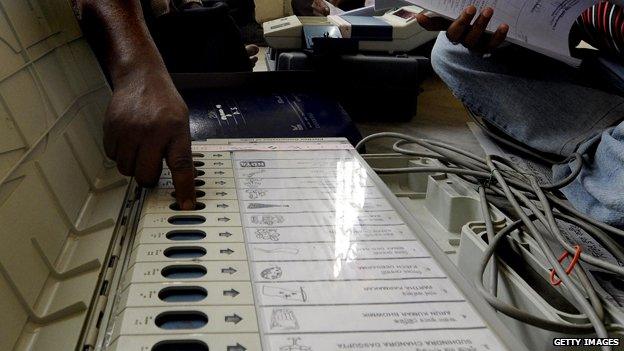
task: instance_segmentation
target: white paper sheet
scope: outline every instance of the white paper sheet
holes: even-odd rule
[[[478,316],[469,307],[463,300],[458,302],[435,302],[419,303],[336,306],[287,306],[261,308],[263,327],[267,334],[278,333],[287,333],[291,334],[317,332],[326,332],[330,333],[343,332],[372,331],[431,330],[430,329],[482,328],[483,325]]]
[[[294,335],[287,334],[283,335],[272,334],[267,336],[270,350],[293,350],[318,351],[339,350],[362,351],[438,351],[442,350],[447,351],[482,350],[486,351],[501,350],[501,346],[487,329],[472,329],[470,330],[435,330],[419,331],[372,333],[346,333],[324,334],[318,333]]]
[[[592,6],[597,0],[554,0],[550,1],[540,0],[407,0],[411,3],[449,18],[457,18],[461,11],[469,5],[475,5],[479,11],[486,7],[494,8],[494,15],[487,30],[494,32],[499,25],[505,23],[509,25],[508,40],[515,43],[573,65],[578,65],[580,61],[571,57],[568,40],[570,31],[574,22],[584,10]]]
[[[255,261],[310,261],[344,259],[349,260],[354,260],[396,258],[409,258],[428,257],[428,254],[418,242],[411,241],[384,241],[382,242],[370,242],[352,243],[344,250],[336,250],[334,243],[280,243],[258,244],[253,245],[253,252],[250,253],[250,257]]]
[[[322,305],[330,302],[335,305],[369,304],[388,303],[410,303],[417,299],[422,302],[441,301],[453,301],[462,300],[461,295],[448,279],[403,279],[399,280],[380,280],[346,281],[301,282],[271,283],[262,283],[256,284],[260,305],[265,306],[311,305]]]
[[[355,242],[365,241],[404,240],[414,240],[413,233],[404,225],[370,226],[364,227],[355,225],[349,228],[336,228],[332,226],[314,227],[299,226],[295,231],[290,228],[246,228],[246,240],[250,243],[282,242],[286,243],[309,242],[328,242],[333,243],[342,241]]]
[[[329,209],[336,211],[337,207],[336,201],[331,200],[289,200],[283,201],[268,200],[266,201],[244,201],[243,203],[247,213],[302,213],[325,212]],[[360,210],[367,212],[372,211],[391,211],[392,209],[388,202],[383,199],[372,199],[372,201],[365,203]]]
[[[237,192],[261,332],[266,350],[414,350],[416,346],[423,350],[436,350],[443,346],[448,350],[479,349],[502,350],[501,346],[472,307],[417,239],[398,213],[384,197],[359,160],[348,151],[275,151],[271,152],[234,152],[233,159]]]

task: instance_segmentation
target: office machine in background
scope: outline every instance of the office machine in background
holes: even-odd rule
[[[408,53],[434,39],[438,33],[427,31],[420,26],[416,20],[416,15],[423,10],[415,6],[407,6],[382,14],[381,16],[343,15],[331,15],[327,17],[303,17],[291,16],[263,23],[265,39],[271,48],[281,50],[314,49],[312,42],[307,40],[304,34],[307,28],[318,29],[317,38],[330,40],[337,39],[345,43],[354,43],[354,48],[359,52]],[[331,30],[337,27],[337,31]]]
[[[271,71],[311,71],[325,76],[328,85],[333,86],[343,98],[341,102],[354,120],[377,120],[381,114],[386,119],[401,121],[410,120],[416,113],[417,98],[420,91],[420,83],[431,71],[429,59],[418,52],[418,49],[428,44],[436,37],[437,33],[427,31],[420,27],[414,16],[422,10],[413,6],[408,6],[375,16],[347,14],[324,17],[303,17],[291,16],[263,23],[265,39],[270,47],[266,56],[267,65]]]

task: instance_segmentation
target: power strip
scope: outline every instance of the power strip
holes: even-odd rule
[[[381,175],[383,180],[418,222],[464,275],[472,281],[478,279],[478,265],[487,247],[487,239],[484,222],[480,210],[480,199],[476,190],[456,175],[434,172],[417,172],[405,174]],[[505,252],[498,261],[498,297],[504,301],[531,313],[553,321],[583,324],[589,320],[571,304],[568,289],[564,286],[553,287],[549,282],[550,266],[535,240],[515,230],[503,247]],[[497,314],[501,321],[532,350],[553,350],[553,338],[570,338],[570,335],[545,330],[525,324],[502,314]],[[437,160],[424,157],[415,157],[393,154],[363,155],[372,168],[439,167],[444,166]],[[490,208],[493,223],[498,231],[513,222],[495,206]],[[621,310],[610,308],[606,313],[615,320],[622,320],[623,314]],[[484,276],[486,284],[489,282],[491,262]],[[580,350],[592,350],[581,346]],[[593,335],[581,335],[588,338]]]

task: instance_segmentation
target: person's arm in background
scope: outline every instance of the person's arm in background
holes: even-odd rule
[[[365,3],[365,0],[328,0],[330,3],[344,11],[349,11],[360,8],[364,7]]]
[[[104,125],[104,145],[107,156],[116,161],[119,171],[126,176],[134,176],[139,185],[148,187],[156,185],[161,175],[163,158],[171,170],[178,203],[182,209],[189,210],[195,207],[194,170],[191,149],[188,109],[170,78],[163,61],[147,29],[139,0],[72,0],[82,28],[112,83],[113,95],[106,113]]]
[[[322,0],[291,0],[291,5],[293,9],[294,14],[298,16],[326,16],[330,14],[330,10],[326,3]]]
[[[330,9],[327,4],[326,1],[336,7],[344,11],[347,11],[363,7],[365,3],[365,0],[291,0],[291,4],[294,14],[298,16],[328,16],[330,13]]]
[[[600,50],[611,53],[616,56],[622,57],[624,50],[624,0],[606,0],[596,4],[591,8],[583,12],[572,29],[570,37],[571,48],[575,47],[580,41],[584,40]],[[495,49],[505,40],[509,26],[502,23],[493,34],[485,33],[487,26],[493,14],[493,9],[485,8],[474,21],[477,9],[473,6],[468,6],[454,22],[434,15],[424,14],[419,14],[417,20],[423,28],[433,31],[446,31],[449,41],[462,45],[473,51],[485,53]]]

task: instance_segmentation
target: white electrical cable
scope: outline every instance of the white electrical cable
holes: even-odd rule
[[[486,229],[486,233],[488,241],[489,242],[493,240],[495,235],[494,227],[489,209],[489,204],[486,196],[485,187],[479,186],[478,190],[480,198],[480,205],[482,216],[484,220]],[[497,295],[498,285],[498,263],[495,258],[491,260],[492,266],[490,272],[490,289],[491,293],[495,296]]]
[[[557,191],[574,181],[582,169],[582,156],[575,153],[563,162],[573,162],[572,173],[560,182],[553,184],[538,184],[535,175],[525,173],[508,160],[498,156],[489,155],[484,158],[441,142],[413,137],[404,134],[385,132],[371,135],[363,139],[355,148],[359,150],[369,141],[381,138],[398,139],[391,148],[399,154],[437,159],[443,165],[394,168],[373,168],[381,174],[426,173],[446,173],[455,174],[475,186],[481,200],[481,211],[486,227],[488,246],[480,263],[476,287],[488,302],[497,310],[506,315],[537,327],[563,333],[580,334],[595,332],[598,337],[607,338],[609,332],[622,333],[623,326],[607,323],[605,315],[604,301],[591,285],[584,269],[579,265],[574,269],[575,281],[568,276],[547,242],[546,237],[557,240],[570,254],[576,253],[575,244],[568,242],[561,232],[559,225],[563,222],[575,225],[591,236],[620,262],[615,264],[581,251],[579,260],[624,277],[624,250],[618,240],[624,239],[624,231],[600,222],[579,212],[559,197]],[[580,324],[551,320],[525,312],[497,298],[496,247],[511,232],[523,230],[535,241],[574,301],[576,306],[588,319],[590,323]],[[519,219],[496,233],[492,221],[489,206],[488,195],[504,199]],[[483,275],[489,262],[493,262],[489,287],[484,286]],[[422,152],[404,148],[410,144],[420,146],[428,151]],[[536,220],[544,226],[545,232],[537,229]],[[610,346],[603,346],[602,350],[611,350]]]

